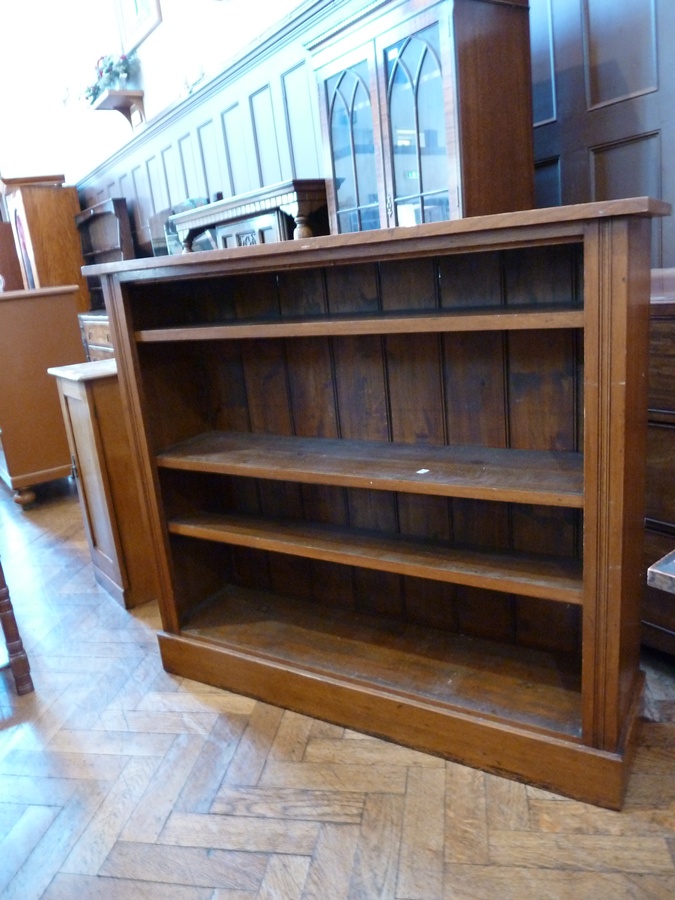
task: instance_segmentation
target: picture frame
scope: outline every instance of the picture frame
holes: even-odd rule
[[[162,21],[162,15],[159,0],[115,0],[122,50],[125,54],[129,54],[141,44],[148,36]]]

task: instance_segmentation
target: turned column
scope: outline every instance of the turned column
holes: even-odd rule
[[[34,690],[33,682],[30,673],[30,667],[19,632],[3,570],[0,561],[0,622],[8,651],[9,663],[15,682],[17,693],[21,695],[28,693]]]

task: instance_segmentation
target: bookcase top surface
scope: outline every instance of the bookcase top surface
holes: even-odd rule
[[[608,218],[667,216],[672,209],[667,202],[647,197],[636,197],[624,199],[496,214],[414,226],[326,236],[230,249],[195,252],[176,256],[127,260],[83,267],[83,274],[87,276],[118,274],[123,281],[198,276],[203,269],[213,274],[262,269],[306,267],[372,260],[384,255],[401,257],[457,250],[464,246],[474,249],[489,248],[491,240],[508,240],[507,233],[523,229],[537,236],[537,229],[541,229],[541,237],[559,235],[561,239],[581,237],[585,223]]]

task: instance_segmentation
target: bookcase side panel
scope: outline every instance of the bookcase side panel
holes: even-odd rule
[[[584,540],[585,580],[583,652],[584,742],[614,752],[620,748],[640,684],[639,671],[641,572],[641,537],[644,525],[644,468],[646,437],[646,383],[649,316],[649,220],[612,219],[588,225],[585,254],[586,309],[587,313],[585,379],[585,517]]]

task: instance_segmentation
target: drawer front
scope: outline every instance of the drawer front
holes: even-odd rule
[[[83,333],[87,344],[112,348],[112,343],[109,322],[107,318],[95,321],[87,321],[82,323]]]
[[[670,411],[675,412],[675,318],[652,318],[650,330],[649,377],[649,406],[651,410]]]
[[[675,526],[675,480],[673,476],[673,462],[675,458],[675,426],[669,425],[649,423],[647,433],[646,488],[646,508],[645,513],[648,520]]]
[[[88,353],[89,361],[94,361],[114,358],[115,355],[113,346],[108,346],[88,345]]]
[[[78,316],[83,344],[88,361],[110,358],[114,356],[114,349],[111,337],[109,318],[105,311],[98,312],[84,313]]]

